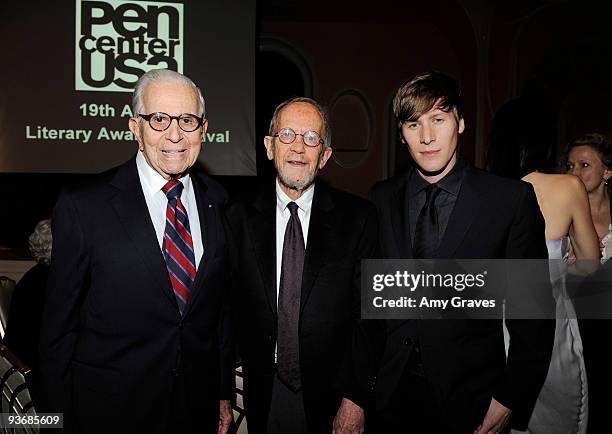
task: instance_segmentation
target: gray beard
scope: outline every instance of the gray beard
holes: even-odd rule
[[[277,166],[275,160],[275,165],[277,173],[277,177],[282,185],[289,189],[294,190],[301,192],[305,190],[312,185],[318,172],[318,165],[316,171],[311,175],[307,177],[301,182],[297,183],[298,182],[293,182],[287,179],[282,175]]]

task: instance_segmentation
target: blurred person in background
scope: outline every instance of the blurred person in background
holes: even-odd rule
[[[585,186],[588,196],[593,223],[600,241],[601,255],[603,265],[600,270],[582,281],[578,280],[572,284],[577,286],[575,302],[584,349],[584,357],[589,387],[588,391],[589,413],[588,433],[608,432],[608,396],[612,383],[612,376],[609,369],[606,342],[612,332],[612,322],[608,319],[612,304],[610,290],[612,286],[612,261],[607,261],[612,254],[611,217],[612,140],[608,137],[598,133],[589,133],[569,142],[561,167],[568,173],[578,176]]]
[[[589,203],[585,188],[577,177],[564,174],[550,174],[544,172],[554,172],[555,162],[550,132],[534,120],[538,106],[525,98],[520,98],[509,102],[496,113],[492,123],[487,166],[493,173],[529,182],[534,188],[539,207],[545,220],[545,232],[549,261],[550,277],[556,304],[556,326],[553,353],[545,383],[539,395],[527,429],[529,433],[557,434],[572,433],[585,433],[587,428],[587,377],[581,337],[573,303],[567,295],[567,272],[574,273],[584,276],[598,270],[599,242],[591,219]]]
[[[609,137],[596,133],[591,133],[580,137],[569,143],[564,160],[564,166],[567,172],[580,178],[584,184],[588,194],[593,222],[599,238],[602,243],[602,256],[604,260],[609,258],[612,254],[612,238],[609,234],[612,230],[611,210],[612,186],[610,179],[612,175],[612,142]]]
[[[26,272],[16,285],[12,296],[6,332],[3,342],[19,359],[32,370],[32,397],[36,399],[38,380],[38,359],[37,354],[42,313],[45,297],[45,289],[49,271],[52,247],[51,222],[48,218],[39,222],[35,227],[34,232],[28,237],[28,246],[31,256],[37,261],[36,265]]]
[[[541,434],[587,433],[587,379],[582,340],[573,304],[567,295],[565,282],[568,269],[567,257],[570,243],[575,257],[572,272],[584,275],[597,271],[599,254],[598,239],[591,220],[587,195],[583,186],[576,178],[568,175],[546,174],[535,171],[521,178],[533,185],[539,205],[545,221],[546,241],[550,261],[549,265],[551,282],[556,303],[556,328],[552,359],[544,386],[541,391],[528,426],[528,433]]]

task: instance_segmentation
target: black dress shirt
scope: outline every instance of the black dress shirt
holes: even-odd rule
[[[459,193],[467,165],[460,157],[457,162],[448,174],[437,183],[441,190],[436,199],[435,204],[438,220],[438,245],[444,234]],[[407,200],[411,240],[414,240],[417,219],[422,208],[425,204],[426,198],[425,188],[430,184],[418,174],[416,168],[412,168],[408,177]]]

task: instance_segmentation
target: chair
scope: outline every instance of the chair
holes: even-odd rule
[[[243,399],[244,394],[242,366],[239,362],[235,370],[236,376],[235,378],[236,382],[236,398],[234,406],[233,404],[234,424],[234,433],[239,434],[248,434],[246,422],[244,406]]]
[[[19,415],[37,415],[30,394],[28,386],[31,375],[31,370],[17,359],[4,345],[0,345],[0,413],[6,414],[7,413]],[[39,428],[25,425],[17,428],[0,428],[1,433],[10,434],[30,434],[39,433]]]

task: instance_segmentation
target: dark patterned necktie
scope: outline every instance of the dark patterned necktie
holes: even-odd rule
[[[437,214],[435,206],[435,201],[441,190],[436,184],[431,184],[426,187],[426,201],[419,214],[416,224],[413,247],[414,258],[425,259],[433,258],[436,252],[438,244],[438,223]]]
[[[187,213],[180,199],[184,184],[175,179],[170,179],[162,189],[168,199],[166,214],[166,224],[164,234],[162,250],[166,263],[168,273],[175,295],[181,315],[182,315],[190,294],[196,273],[194,250]]]
[[[278,329],[277,352],[277,365],[279,378],[287,387],[296,392],[301,388],[300,366],[299,359],[299,339],[298,335],[302,276],[305,252],[305,247],[301,224],[297,213],[298,207],[295,202],[290,202],[287,206],[291,214],[286,227],[283,246],[282,261],[278,303]]]

